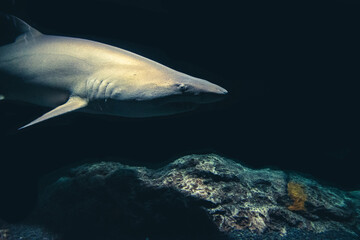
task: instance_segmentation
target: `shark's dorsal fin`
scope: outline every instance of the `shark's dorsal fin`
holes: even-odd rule
[[[75,96],[71,96],[67,102],[46,113],[45,114],[26,125],[18,129],[20,130],[22,129],[38,123],[57,116],[85,107],[88,103],[88,101],[82,98]]]
[[[0,46],[16,42],[31,40],[35,39],[37,36],[42,35],[39,31],[33,28],[29,25],[20,19],[14,16],[6,14],[0,12]]]

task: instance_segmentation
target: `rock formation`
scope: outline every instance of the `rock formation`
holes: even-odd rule
[[[115,162],[101,162],[86,164],[70,169],[43,190],[40,195],[38,207],[33,217],[33,221],[46,227],[66,239],[150,239],[239,239],[360,239],[360,192],[347,192],[324,186],[313,180],[294,173],[287,173],[282,171],[267,169],[254,170],[243,166],[235,161],[213,154],[207,155],[191,155],[180,158],[164,167],[154,170],[142,167],[134,167]]]

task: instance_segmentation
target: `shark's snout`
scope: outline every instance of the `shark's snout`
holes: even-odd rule
[[[218,101],[222,99],[227,95],[228,91],[225,89],[217,85],[204,80],[200,82],[202,83],[194,87],[194,94],[196,98],[196,102],[201,103],[209,103]]]
[[[223,99],[227,94],[228,92],[227,90],[223,88],[218,86],[219,87],[215,90],[211,91],[206,91],[199,93],[199,103],[209,103],[219,101]]]
[[[216,86],[213,92],[214,94],[221,95],[225,95],[229,92],[227,90],[219,86],[214,84]]]

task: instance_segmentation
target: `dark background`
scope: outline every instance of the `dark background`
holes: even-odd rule
[[[13,0],[1,0],[0,11],[16,15],[44,33],[85,38],[100,41],[132,51],[187,74],[209,80],[227,89],[231,93],[223,102],[204,106],[196,111],[176,116],[145,119],[133,119],[77,113],[68,114],[21,131],[15,130],[50,110],[42,107],[6,101],[0,102],[0,217],[9,221],[22,220],[36,204],[38,179],[54,170],[80,161],[116,159],[129,164],[157,167],[185,154],[215,152],[237,160],[250,167],[270,167],[310,174],[320,182],[347,190],[356,190],[360,188],[358,161],[360,157],[359,138],[359,49],[360,5],[341,1],[262,2],[254,1],[230,3],[224,1],[98,0]]]

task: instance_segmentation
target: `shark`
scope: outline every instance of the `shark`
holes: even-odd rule
[[[0,13],[0,31],[3,35],[0,39],[0,99],[6,99],[26,102],[50,108],[51,110],[33,121],[20,128],[22,129],[52,118],[74,111],[138,118],[171,115],[196,109],[201,104],[214,102],[221,99],[229,92],[225,89],[208,81],[179,72],[154,61],[123,49],[98,42],[84,39],[62,36],[55,36],[43,34],[22,20],[12,15]]]

